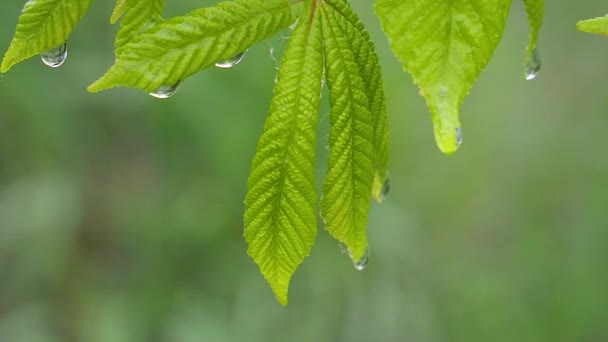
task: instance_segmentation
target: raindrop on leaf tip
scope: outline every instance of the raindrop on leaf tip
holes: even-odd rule
[[[461,127],[457,127],[459,128],[456,128],[456,143],[458,147],[462,144],[463,140],[463,132]]]
[[[537,77],[539,72],[541,68],[541,61],[540,56],[537,49],[535,48],[530,55],[527,62],[525,70],[525,79],[529,81],[533,80]]]
[[[40,55],[42,60],[44,64],[50,67],[55,68],[60,67],[66,61],[68,52],[67,47],[67,41],[61,45],[41,53]]]
[[[370,249],[366,248],[363,256],[358,260],[357,261],[353,260],[353,264],[356,270],[361,271],[363,271],[367,266],[369,262],[369,250]],[[352,260],[352,255],[351,258]]]
[[[389,177],[387,176],[380,191],[379,197],[379,201],[382,202],[388,195],[389,194],[391,185]]]
[[[162,86],[160,87],[156,90],[148,94],[156,98],[163,99],[169,98],[170,97],[174,95],[177,91],[181,82],[182,81],[178,81],[175,85],[171,86]]]
[[[216,62],[215,66],[219,68],[231,68],[239,64],[243,59],[247,51],[248,50],[245,51],[237,54],[230,58],[226,60]]]

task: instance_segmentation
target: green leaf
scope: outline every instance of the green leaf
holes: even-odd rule
[[[116,37],[116,55],[120,54],[122,49],[132,38],[143,30],[146,26],[161,20],[161,15],[165,5],[165,0],[128,0],[127,11]]]
[[[359,66],[351,46],[359,37],[349,33],[341,24],[341,14],[328,4],[318,4],[323,13],[323,29],[325,48],[325,63],[327,84],[330,92],[330,119],[331,127],[329,137],[330,149],[328,163],[328,172],[323,184],[323,196],[321,202],[322,216],[325,222],[325,227],[331,235],[347,246],[352,257],[356,261],[364,256],[367,245],[366,229],[371,197],[372,183],[374,179],[374,132],[364,80],[361,76]]]
[[[540,59],[537,47],[540,30],[542,26],[544,15],[544,0],[524,0],[529,21],[530,27],[529,41],[526,53],[526,66],[524,76],[527,80],[534,79],[540,68]]]
[[[374,164],[376,169],[372,191],[373,197],[380,203],[385,196],[388,174],[387,168],[389,156],[388,143],[389,137],[387,112],[380,64],[373,43],[359,18],[349,5],[341,0],[327,0],[326,4],[331,7],[338,15],[336,19],[347,37],[353,37],[347,41],[352,52],[365,88],[365,93],[368,98],[368,109],[371,115],[372,125],[374,129]]]
[[[599,17],[597,18],[580,21],[577,23],[577,27],[580,31],[584,32],[604,35],[608,35],[608,15],[603,17]]]
[[[114,9],[110,19],[110,23],[113,24],[117,22],[124,14],[127,11],[128,7],[128,0],[117,0],[117,2]]]
[[[3,59],[0,69],[0,73],[5,73],[13,66],[18,63],[40,53],[54,48],[63,45],[76,25],[88,10],[92,0],[30,0],[25,5],[23,12],[19,18],[15,34],[13,39]]]
[[[375,9],[384,31],[388,37],[393,51],[421,89],[431,113],[437,145],[445,154],[451,154],[458,149],[461,139],[459,109],[464,98],[489,61],[502,35],[512,0],[453,0],[447,1],[425,0],[376,0]]]
[[[259,266],[262,273],[272,288],[278,301],[287,306],[287,295],[290,278],[298,266],[308,254],[314,243],[317,229],[317,196],[315,184],[315,146],[323,68],[322,38],[321,23],[316,11],[316,3],[311,3],[311,12],[303,17],[293,32],[282,60],[268,118],[252,164],[252,169],[248,182],[248,191],[245,202],[245,238],[248,244],[248,253]]]
[[[290,0],[237,0],[221,2],[213,6],[194,11],[187,15],[172,18],[161,22],[140,33],[122,47],[114,65],[103,77],[91,85],[87,90],[94,92],[119,86],[126,86],[143,89],[149,92],[164,86],[174,85],[197,72],[213,65],[218,61],[229,59],[235,55],[244,51],[255,43],[268,37],[293,23],[296,17]]]

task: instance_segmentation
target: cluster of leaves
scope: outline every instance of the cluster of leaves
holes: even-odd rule
[[[364,263],[367,253],[366,224],[372,198],[381,202],[388,189],[388,121],[380,67],[373,43],[357,15],[346,0],[231,0],[168,19],[161,17],[166,0],[118,0],[110,22],[121,21],[115,44],[115,63],[106,74],[87,88],[91,93],[123,85],[151,92],[174,86],[190,76],[221,61],[234,59],[254,44],[290,26],[293,31],[281,62],[270,110],[253,162],[248,184],[244,222],[248,253],[258,265],[280,303],[286,304],[290,277],[312,248],[316,236],[319,201],[325,229],[345,246],[355,262]],[[461,141],[459,109],[465,96],[489,61],[501,39],[512,0],[376,0],[375,10],[393,51],[420,88],[431,113],[437,145],[446,155],[455,152]],[[23,60],[63,45],[76,25],[90,7],[92,0],[29,0],[20,16],[14,37],[0,67],[2,74]],[[315,184],[315,146],[322,87],[328,86],[331,124],[328,167],[320,201]],[[539,69],[537,46],[544,10],[544,0],[524,0],[531,28],[526,56],[526,75],[529,80]],[[582,31],[608,34],[608,16],[578,23]]]

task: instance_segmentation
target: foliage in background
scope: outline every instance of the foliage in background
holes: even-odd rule
[[[116,40],[116,63],[104,76],[89,87],[91,93],[121,85],[142,89],[157,97],[168,98],[186,78],[209,66],[235,66],[250,46],[297,22],[287,51],[282,60],[270,114],[253,164],[245,210],[246,239],[249,244],[249,253],[256,262],[282,304],[286,304],[290,277],[312,247],[315,238],[317,197],[314,177],[315,133],[318,117],[321,82],[326,78],[331,109],[328,171],[323,183],[323,194],[320,202],[321,214],[328,232],[345,245],[357,268],[362,269],[367,262],[367,218],[372,197],[381,202],[388,189],[388,130],[385,99],[377,56],[368,34],[348,3],[341,0],[244,0],[226,1],[179,16],[164,20],[160,17],[165,2],[161,0],[118,0],[110,22],[123,18]],[[437,145],[445,154],[455,153],[462,140],[459,110],[464,98],[489,61],[500,40],[512,0],[442,1],[416,0],[377,0],[376,11],[393,50],[420,87],[431,113]],[[6,72],[15,64],[38,53],[53,59],[51,66],[60,66],[67,56],[65,41],[90,4],[79,0],[28,1],[20,18],[14,38],[3,60],[1,71]],[[543,15],[543,1],[526,0],[526,6],[531,28],[527,57],[526,78],[533,79],[541,66],[536,46]]]

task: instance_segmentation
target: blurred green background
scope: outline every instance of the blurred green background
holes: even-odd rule
[[[117,28],[108,24],[112,1],[97,1],[69,40],[69,60],[59,69],[47,68],[35,57],[0,77],[0,342],[279,341],[608,341],[608,98],[605,87],[608,74],[608,39],[576,32],[575,21],[604,14],[608,9],[604,0],[572,2],[549,1],[540,46],[544,63],[538,80],[523,82],[523,64],[528,28],[523,6],[516,0],[499,49],[462,107],[464,143],[457,155],[446,157],[435,147],[429,115],[423,99],[391,53],[372,10],[372,1],[353,1],[377,43],[385,79],[391,129],[391,195],[382,205],[373,205],[369,223],[371,262],[364,272],[355,271],[348,258],[321,227],[313,252],[293,277],[288,308],[280,306],[247,253],[242,236],[243,201],[250,164],[268,110],[276,69],[270,50],[278,59],[286,44],[287,31],[252,48],[241,65],[229,70],[206,70],[187,80],[173,98],[161,101],[133,89],[117,89],[90,95],[84,89],[113,63],[113,36]],[[7,49],[24,1],[4,0],[0,5],[0,48]],[[325,103],[321,115],[319,179],[325,173],[328,109]],[[168,5],[167,15],[177,15],[215,1],[174,1]]]

